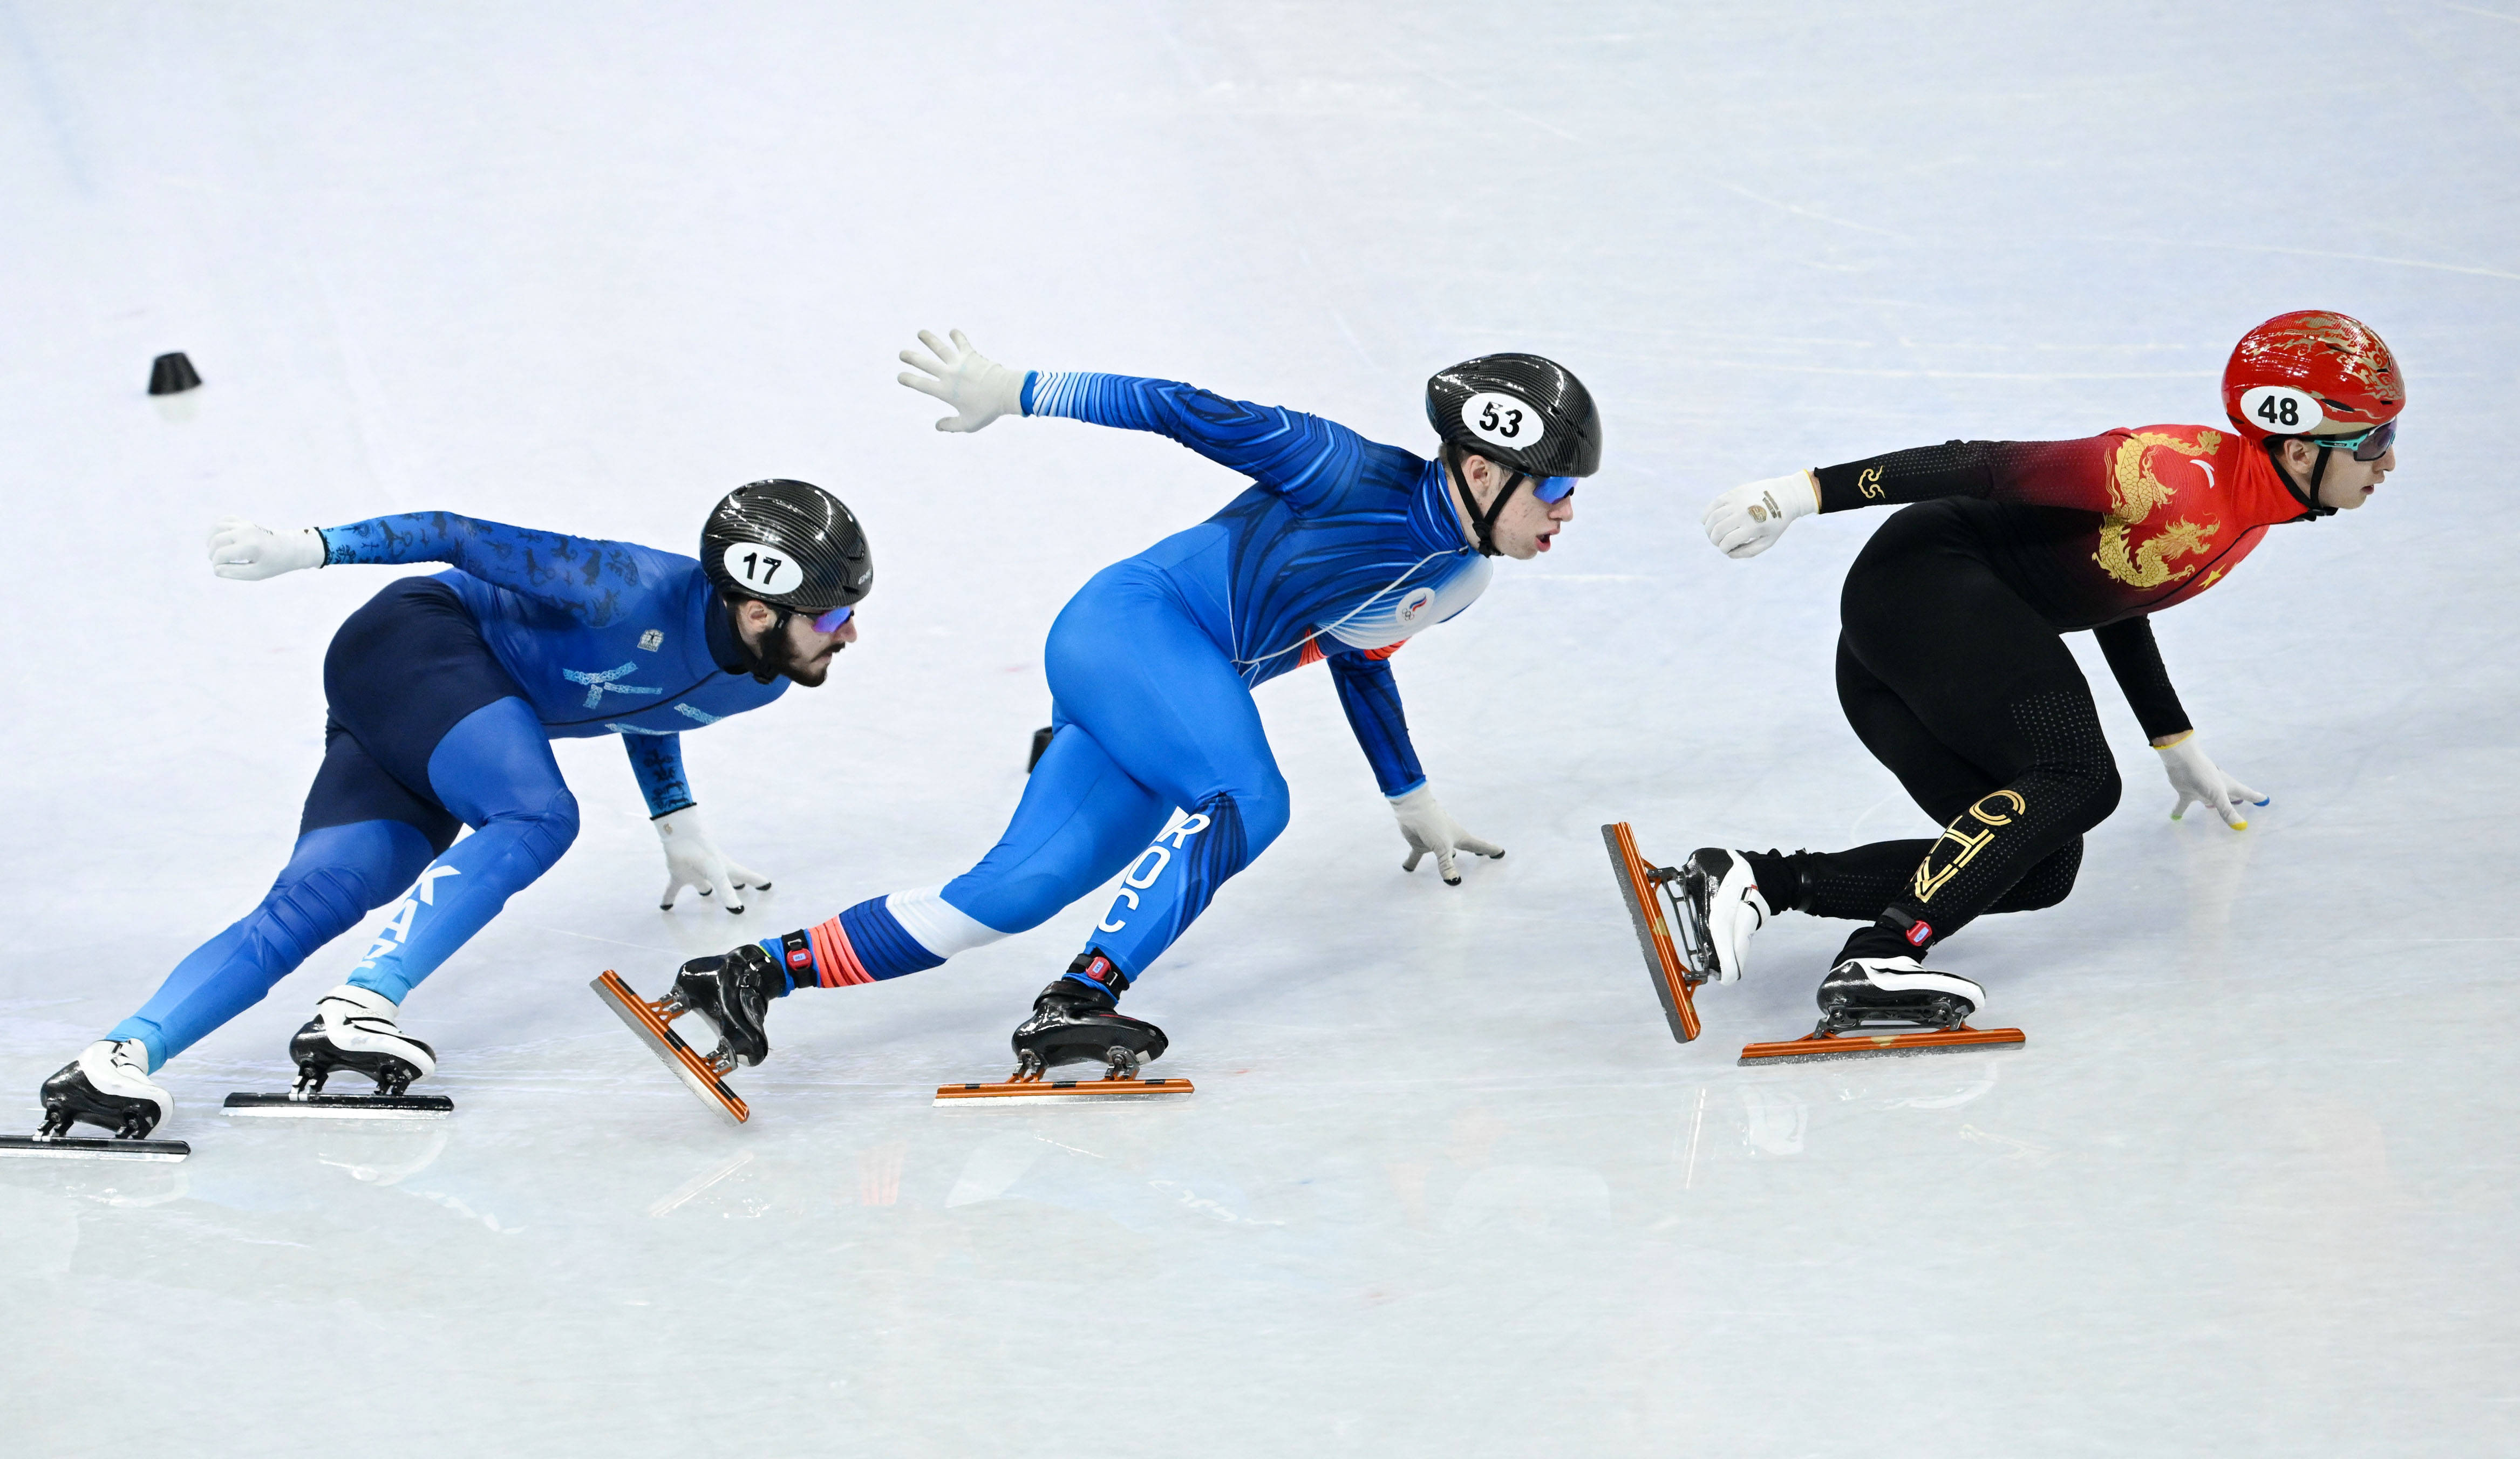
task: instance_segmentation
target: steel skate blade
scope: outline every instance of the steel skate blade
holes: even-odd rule
[[[1696,1039],[1703,1027],[1693,1002],[1693,986],[1705,980],[1689,971],[1663,914],[1664,899],[1648,876],[1646,863],[1639,853],[1630,823],[1618,822],[1601,826],[1603,838],[1649,974],[1676,1041],[1685,1043]]]
[[[0,1136],[0,1156],[68,1159],[174,1162],[185,1160],[191,1151],[187,1141],[173,1140],[73,1137]]]
[[[454,1112],[452,1098],[440,1095],[401,1096],[318,1094],[299,1101],[282,1093],[234,1092],[225,1097],[223,1108],[229,1116],[287,1118],[398,1120],[425,1120],[442,1118]]]
[[[954,1083],[938,1086],[933,1103],[938,1106],[959,1105],[968,1102],[995,1102],[1001,1107],[1029,1104],[1132,1100],[1140,1101],[1157,1095],[1188,1095],[1195,1090],[1188,1079],[1106,1079],[1044,1080]]]
[[[1816,1033],[1797,1039],[1745,1045],[1737,1062],[1743,1066],[1803,1062],[1839,1058],[1916,1055],[1988,1047],[2019,1047],[2027,1041],[2020,1029],[1976,1030],[1965,1026],[1956,1031],[1921,1031],[1900,1034],[1852,1034],[1833,1036]]]
[[[589,985],[602,1001],[702,1101],[739,1125],[748,1121],[748,1107],[684,1040],[672,1031],[668,1023],[613,971],[608,970]]]

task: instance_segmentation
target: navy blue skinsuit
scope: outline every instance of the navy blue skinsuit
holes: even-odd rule
[[[256,1002],[313,951],[399,895],[401,902],[347,980],[398,1001],[566,851],[578,829],[578,810],[549,748],[549,739],[620,733],[653,816],[694,804],[682,769],[679,733],[776,700],[788,681],[762,685],[734,666],[744,659],[725,608],[694,559],[629,543],[585,539],[432,512],[387,516],[324,530],[328,564],[447,562],[456,570],[395,581],[344,621],[328,651],[326,755],[308,793],[292,860],[257,907],[183,959],[145,1005],[108,1036],[145,1041],[152,1070]]]

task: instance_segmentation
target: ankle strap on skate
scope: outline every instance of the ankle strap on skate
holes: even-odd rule
[[[786,973],[787,984],[777,991],[782,997],[796,987],[815,987],[820,985],[820,975],[809,933],[803,928],[775,937],[762,939],[758,944]]]
[[[1097,951],[1090,950],[1075,958],[1063,974],[1063,979],[1083,984],[1114,999],[1127,991],[1132,979],[1110,959]]]

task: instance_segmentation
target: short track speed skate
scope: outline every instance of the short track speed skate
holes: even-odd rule
[[[672,1022],[697,1009],[697,1003],[681,983],[662,999],[644,999],[614,972],[608,969],[590,985],[597,995],[700,1100],[738,1125],[748,1121],[748,1106],[723,1080],[739,1063],[735,1051],[723,1036],[706,1057],[698,1053],[671,1027]]]
[[[409,1084],[434,1071],[433,1049],[399,1031],[394,1001],[371,990],[343,984],[318,1000],[316,1015],[291,1040],[290,1055],[299,1077],[287,1093],[235,1092],[227,1095],[222,1108],[232,1117],[414,1120],[441,1118],[454,1112],[453,1100],[443,1095],[409,1095]],[[326,1093],[328,1079],[344,1071],[376,1082],[373,1094]]]
[[[145,1047],[136,1039],[119,1041],[99,1040],[44,1083],[39,1095],[46,1115],[36,1135],[0,1137],[0,1156],[179,1162],[190,1154],[188,1142],[146,1138],[171,1110],[171,1099],[148,1079]],[[112,1138],[81,1137],[70,1133],[81,1123],[112,1131]]]
[[[1965,1023],[1985,1000],[1984,989],[1969,979],[1924,969],[1913,957],[1850,957],[1839,963],[1824,979],[1817,995],[1822,1016],[1814,1033],[1800,1039],[1746,1045],[1738,1062],[1748,1065],[1851,1057],[1914,1055],[1976,1047],[2022,1045],[2027,1039],[2019,1029],[1976,1030]]]
[[[1164,1054],[1169,1042],[1159,1027],[1116,1012],[1116,1000],[1109,993],[1064,976],[1038,995],[1033,1013],[1010,1038],[1018,1065],[1005,1082],[945,1084],[936,1089],[935,1103],[945,1105],[970,1101],[1127,1100],[1195,1092],[1190,1080],[1139,1078],[1143,1065]],[[1067,1064],[1100,1062],[1105,1069],[1101,1079],[1052,1080],[1048,1071]],[[1116,977],[1107,960],[1090,954],[1077,960],[1080,967],[1097,964]]]
[[[1631,824],[1621,821],[1601,826],[1604,842],[1649,975],[1676,1040],[1685,1043],[1698,1038],[1702,1025],[1693,1000],[1695,989],[1714,975],[1714,962],[1701,951],[1692,962],[1685,945],[1711,946],[1706,931],[1690,913],[1683,883],[1690,866],[1667,867],[1650,865],[1638,851]]]

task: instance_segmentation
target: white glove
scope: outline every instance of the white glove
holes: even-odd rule
[[[1493,858],[1503,858],[1505,849],[1469,835],[1437,801],[1429,786],[1422,785],[1389,801],[1399,821],[1400,831],[1413,849],[1402,869],[1412,873],[1422,858],[1430,852],[1435,856],[1440,876],[1449,885],[1459,885],[1462,879],[1456,868],[1456,850]]]
[[[669,881],[660,901],[660,909],[671,909],[679,891],[688,885],[706,898],[722,885],[728,893],[721,905],[732,914],[746,910],[741,890],[746,886],[768,890],[770,880],[730,861],[719,851],[701,824],[696,805],[653,818],[669,866]]]
[[[1704,511],[1701,522],[1712,545],[1735,559],[1755,556],[1776,543],[1792,520],[1818,511],[1817,484],[1808,470],[1740,486],[1718,497]]]
[[[216,522],[209,539],[208,555],[215,574],[221,578],[251,581],[271,578],[287,572],[324,566],[328,554],[325,543],[318,529],[306,528],[278,533],[232,515]]]
[[[1008,368],[977,352],[960,330],[950,332],[950,344],[939,340],[932,332],[921,331],[919,338],[932,354],[904,349],[898,359],[923,374],[903,373],[896,377],[904,385],[939,399],[954,407],[959,414],[936,420],[936,430],[954,432],[974,432],[1002,416],[1022,414],[1021,393],[1027,373]]]
[[[2238,808],[2244,803],[2264,807],[2271,800],[2221,771],[2203,752],[2192,730],[2169,744],[2153,746],[2161,756],[2171,784],[2178,797],[2170,818],[2178,821],[2190,804],[2201,804],[2215,811],[2232,829],[2243,829],[2248,823]]]

